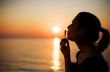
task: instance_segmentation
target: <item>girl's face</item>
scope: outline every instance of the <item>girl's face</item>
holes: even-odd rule
[[[66,37],[70,40],[74,41],[78,40],[78,38],[81,34],[81,29],[79,28],[77,23],[73,23],[72,21],[72,24],[68,26],[68,30],[67,34],[68,36]]]

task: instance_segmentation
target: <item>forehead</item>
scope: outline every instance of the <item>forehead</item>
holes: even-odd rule
[[[72,20],[72,24],[78,24],[78,20],[76,18]]]
[[[72,29],[77,28],[78,28],[78,24],[77,23],[73,23],[69,25],[68,28],[74,28]]]
[[[71,26],[78,26],[78,22],[74,20],[72,20]]]

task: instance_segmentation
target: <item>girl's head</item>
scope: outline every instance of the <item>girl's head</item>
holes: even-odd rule
[[[84,42],[88,43],[86,42],[91,43],[95,43],[99,38],[99,32],[101,31],[103,34],[103,36],[99,43],[100,46],[100,42],[103,43],[104,47],[103,48],[107,47],[107,46],[109,42],[109,35],[108,31],[102,28],[99,20],[96,16],[88,12],[80,12],[73,20],[71,25],[68,26],[68,39],[71,40],[76,41],[82,43],[86,43]],[[104,42],[102,42],[103,39]],[[106,35],[106,39],[105,37]]]

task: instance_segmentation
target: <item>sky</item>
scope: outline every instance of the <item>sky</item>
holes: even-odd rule
[[[85,11],[90,12],[96,15],[99,19],[100,20],[103,27],[108,29],[110,32],[110,16],[109,11],[110,13],[110,7],[109,5],[110,1],[108,0],[0,0],[0,33],[0,37],[26,37],[43,38],[49,38],[53,36],[52,32],[51,31],[54,26],[58,26],[60,27],[62,31],[61,32],[70,24],[76,15],[80,12]]]

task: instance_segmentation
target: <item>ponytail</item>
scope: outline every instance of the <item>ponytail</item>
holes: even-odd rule
[[[101,39],[98,44],[98,49],[101,53],[102,52],[106,49],[108,45],[110,40],[110,36],[108,31],[106,29],[102,28],[100,30],[103,34],[102,38]]]

